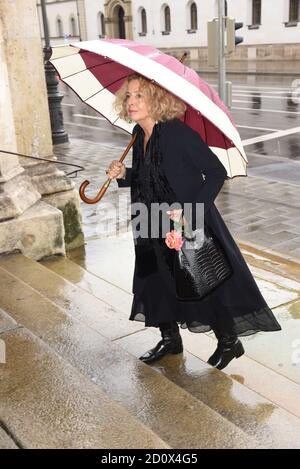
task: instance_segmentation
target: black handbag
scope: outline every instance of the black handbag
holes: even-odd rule
[[[211,292],[232,275],[233,271],[228,259],[220,243],[210,229],[205,224],[204,228],[198,229],[192,232],[189,236],[182,230],[182,237],[184,242],[180,250],[176,252],[174,263],[174,274],[176,289],[176,295],[178,300],[200,300]]]

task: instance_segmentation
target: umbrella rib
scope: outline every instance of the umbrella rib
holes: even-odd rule
[[[230,171],[230,177],[232,174],[232,170],[230,162],[229,154],[228,153],[228,149],[226,149],[226,153],[228,161],[228,163]]]
[[[204,130],[205,136],[205,140],[207,143],[207,132],[205,122],[205,118],[204,120],[202,113],[201,116],[203,123]]]
[[[81,73],[86,70],[90,70],[94,68],[103,66],[104,65],[109,64],[114,62],[112,59],[111,61],[105,62],[101,64],[94,65],[87,68],[87,66],[84,70],[80,70],[76,72],[66,76],[64,76],[64,79],[74,76],[80,73]]]
[[[106,87],[102,86],[104,87],[99,91],[98,91],[84,100],[86,103],[86,100],[93,98],[93,97],[102,92],[102,91],[107,89],[107,85]],[[126,75],[120,78],[109,84],[109,86],[113,85],[119,81],[120,81],[127,77],[128,75],[127,73]],[[99,83],[101,83],[100,81]]]

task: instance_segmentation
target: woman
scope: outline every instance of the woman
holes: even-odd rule
[[[159,225],[159,237],[137,236],[142,223],[133,228],[135,239],[135,268],[133,282],[133,300],[130,320],[145,321],[145,326],[159,327],[162,337],[156,346],[139,358],[146,363],[152,363],[167,354],[180,354],[183,350],[178,324],[183,328],[187,328],[192,332],[205,332],[213,330],[218,340],[217,349],[207,362],[219,369],[224,369],[232,359],[243,355],[244,351],[242,343],[237,337],[256,333],[260,331],[274,331],[282,329],[261,294],[255,281],[239,249],[214,204],[214,200],[222,187],[227,174],[225,169],[219,160],[197,133],[179,119],[184,116],[186,107],[184,103],[157,85],[139,75],[130,75],[117,94],[115,106],[121,118],[136,122],[133,132],[137,137],[133,147],[133,157],[132,168],[126,168],[123,163],[114,160],[110,165],[107,172],[110,178],[116,178],[119,187],[131,187],[131,197],[132,207],[137,203],[141,203],[150,210],[157,203],[179,203],[179,207],[188,202],[192,204],[192,226],[194,230],[196,203],[204,203],[204,221],[220,241],[227,254],[233,270],[233,275],[211,293],[199,301],[182,302],[176,299],[174,279],[172,273],[175,251],[166,245],[162,221]],[[167,210],[171,225],[181,217],[182,209]],[[151,216],[146,219],[146,226],[151,234]],[[133,226],[136,220],[132,213]]]

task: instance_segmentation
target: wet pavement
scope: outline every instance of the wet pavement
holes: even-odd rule
[[[184,353],[174,356],[167,356],[150,367],[136,358],[158,341],[159,332],[154,328],[145,328],[142,322],[128,321],[132,266],[132,243],[131,232],[116,237],[91,240],[86,247],[72,251],[71,256],[76,263],[67,258],[55,257],[38,263],[17,253],[0,257],[1,284],[0,289],[0,337],[6,342],[8,360],[6,365],[0,368],[2,383],[0,412],[5,427],[18,447],[33,448],[242,448],[299,448],[300,436],[300,407],[299,342],[295,343],[299,318],[299,283],[270,271],[250,265],[261,289],[272,305],[274,313],[281,321],[283,332],[259,334],[243,339],[247,354],[231,363],[222,373],[205,363],[217,343],[212,334],[193,334],[183,330]],[[6,431],[0,438],[0,446],[11,447]],[[263,263],[266,267],[270,259],[264,259]]]

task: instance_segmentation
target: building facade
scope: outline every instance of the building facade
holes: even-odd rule
[[[90,40],[107,37],[127,38],[149,44],[161,49],[178,51],[182,49],[189,50],[192,59],[205,59],[207,52],[207,22],[217,16],[218,0],[48,0],[47,5],[50,33],[52,43],[70,42],[76,40]],[[238,32],[245,40],[238,48],[232,58],[248,60],[255,59],[284,59],[289,60],[300,59],[300,0],[276,0],[275,5],[273,0],[227,0],[226,5],[227,15],[245,24]]]

